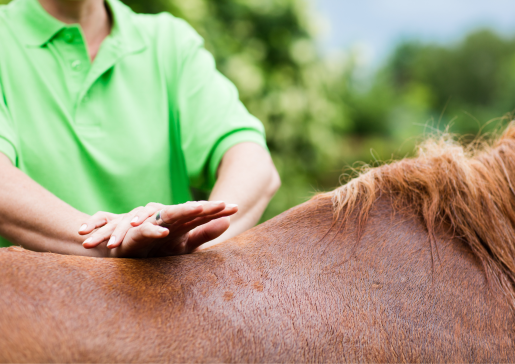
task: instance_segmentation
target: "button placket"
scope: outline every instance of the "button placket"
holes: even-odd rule
[[[77,71],[81,71],[82,67],[82,61],[77,59],[71,62],[71,66],[72,70]]]
[[[63,28],[59,37],[60,42],[57,43],[63,59],[66,76],[66,81],[69,94],[73,104],[74,113],[79,105],[77,105],[79,93],[88,74],[90,66],[90,60],[82,33],[78,25],[74,24]]]
[[[63,37],[64,41],[67,43],[71,43],[75,40],[75,36],[71,32],[67,30],[64,34]]]

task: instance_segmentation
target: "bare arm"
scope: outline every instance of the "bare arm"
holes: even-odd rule
[[[124,255],[133,256],[132,252],[124,252],[120,249],[108,249],[101,242],[108,238],[117,227],[118,222],[105,227],[104,234],[99,231],[92,233],[98,240],[88,245],[89,249],[84,249],[82,243],[88,236],[78,236],[77,229],[82,223],[92,219],[87,215],[73,208],[50,193],[12,165],[9,159],[0,152],[0,234],[13,242],[32,250],[68,254],[98,256],[117,256],[116,250],[122,251]],[[230,227],[224,234],[201,247],[208,247],[237,235],[253,226],[257,223],[268,203],[281,184],[279,176],[268,153],[260,146],[254,143],[242,143],[233,147],[225,154],[219,167],[217,183],[210,197],[210,201],[223,201],[239,205],[238,213],[232,218]],[[214,221],[209,225],[210,220],[233,214],[235,208],[215,203],[202,213],[202,208],[197,211],[200,221],[186,224],[189,231],[200,223],[206,224],[201,238],[195,245],[211,239],[209,235],[217,235],[227,228],[222,221]],[[129,241],[145,248],[167,236],[167,232],[161,233],[147,225],[133,231]],[[122,219],[128,224],[134,215]],[[171,212],[178,207],[168,207]],[[196,229],[194,236],[199,234],[200,230]],[[204,214],[210,215],[206,218],[200,218]]]
[[[0,235],[30,250],[66,254],[105,257],[142,257],[174,255],[188,253],[200,245],[221,235],[229,226],[228,220],[219,218],[230,216],[238,210],[236,205],[227,205],[222,202],[208,202],[166,206],[158,204],[150,204],[145,207],[139,207],[129,213],[118,215],[100,212],[91,217],[73,208],[46,190],[13,165],[4,154],[0,152]],[[130,224],[135,216],[140,216],[142,222],[159,210],[163,211],[163,220],[171,227],[163,228],[151,223],[136,223],[123,247],[119,247],[120,241],[116,242],[108,248],[106,240],[102,238],[102,232],[108,231],[107,238],[114,232],[122,230],[124,225]],[[78,233],[80,225],[86,222],[86,228],[81,237]],[[105,224],[109,219],[102,216],[114,216],[110,223]],[[88,235],[94,228],[104,226]]]
[[[218,171],[218,178],[210,197],[212,201],[219,200],[237,204],[239,208],[238,212],[231,217],[231,224],[228,230],[218,238],[201,246],[199,249],[207,248],[237,235],[249,229],[257,223],[271,199],[280,186],[280,178],[269,154],[259,144],[248,142],[235,145],[226,152],[220,164]]]
[[[106,253],[101,248],[90,250],[84,249],[81,244],[85,238],[78,235],[77,230],[81,223],[86,220],[89,216],[73,208],[46,190],[13,165],[7,156],[0,152],[0,202],[0,234],[14,243],[35,251],[50,251],[65,254],[100,256]]]

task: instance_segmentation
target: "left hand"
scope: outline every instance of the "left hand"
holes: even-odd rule
[[[128,213],[122,214],[116,214],[100,211],[91,216],[80,228],[78,232],[81,235],[86,235],[91,233],[98,228],[83,244],[86,249],[97,246],[105,241],[109,239],[109,247],[122,241],[125,235],[129,229],[140,225],[148,218],[166,206],[164,204],[150,202],[145,206],[137,207]]]

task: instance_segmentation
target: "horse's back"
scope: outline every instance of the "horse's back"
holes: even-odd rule
[[[325,233],[331,225],[332,209],[329,201],[310,202],[250,231],[219,249],[180,257],[151,260],[102,259],[36,253],[17,248],[0,249],[0,312],[0,361],[53,362],[152,361],[317,362],[418,362],[422,361],[473,362],[515,362],[513,313],[505,298],[488,283],[481,265],[465,244],[443,231],[432,244],[423,223],[415,217],[394,212],[386,199],[380,199],[374,208],[359,241],[351,224],[344,230]]]
[[[170,304],[179,295],[173,295],[173,279],[162,272],[162,266],[167,264],[161,259],[150,261],[123,259],[105,259],[32,252],[18,247],[0,249],[0,264],[2,271],[0,280],[0,362],[120,362],[147,361],[153,357],[160,358],[155,346],[167,341],[169,347],[176,338],[163,338],[155,321],[157,315],[171,314],[163,310],[163,293]]]

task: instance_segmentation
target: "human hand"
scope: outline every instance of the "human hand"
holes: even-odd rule
[[[78,232],[81,235],[86,235],[92,233],[95,229],[99,229],[87,239],[83,244],[86,249],[92,245],[97,246],[110,238],[111,243],[116,243],[119,237],[121,242],[126,233],[131,227],[135,227],[140,225],[148,218],[166,206],[164,204],[150,202],[145,206],[138,207],[125,214],[116,214],[100,211],[91,216],[80,228]],[[112,234],[116,230],[118,234]]]
[[[134,210],[130,214],[117,215],[90,236],[82,245],[87,249],[94,248],[108,239],[109,256],[124,257],[152,257],[174,255],[190,253],[201,245],[220,236],[231,225],[227,217],[239,211],[237,205],[227,205],[223,202],[191,202],[181,205],[166,206],[159,204],[155,204]],[[107,220],[104,215],[94,216],[87,223],[88,227],[103,218]],[[156,213],[151,212],[160,210],[160,220],[156,221]],[[90,230],[83,230],[87,234]]]

